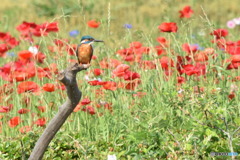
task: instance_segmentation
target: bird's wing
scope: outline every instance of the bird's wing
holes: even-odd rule
[[[78,49],[81,45],[80,43],[77,47],[76,52],[76,56],[78,60],[79,64],[80,63],[79,58],[81,57],[78,57]]]

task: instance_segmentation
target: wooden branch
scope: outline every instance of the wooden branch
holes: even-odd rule
[[[60,105],[58,113],[55,116],[49,123],[35,145],[35,146],[29,158],[29,160],[41,160],[43,157],[44,153],[52,139],[64,123],[68,117],[73,111],[75,107],[76,107],[80,100],[82,95],[81,91],[78,88],[76,78],[77,73],[82,70],[86,70],[89,66],[80,66],[76,63],[71,65],[66,69],[59,74],[58,79],[60,81],[66,86],[66,89],[68,98],[65,103],[61,106]]]

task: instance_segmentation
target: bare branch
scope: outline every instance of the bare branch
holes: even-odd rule
[[[82,94],[77,85],[76,76],[79,71],[85,70],[90,66],[80,66],[76,63],[72,64],[59,74],[58,79],[60,81],[65,85],[67,92],[68,98],[65,103],[61,106],[60,105],[58,113],[55,116],[49,123],[35,145],[35,146],[29,158],[29,160],[41,160],[43,157],[44,153],[52,139],[64,123],[68,117],[73,111],[76,106],[79,102],[81,98]]]

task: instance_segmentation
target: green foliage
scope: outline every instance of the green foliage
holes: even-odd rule
[[[71,14],[78,11],[80,8],[78,4],[74,1],[68,1],[62,0],[54,1],[56,0],[51,0],[43,2],[44,1],[39,2],[38,0],[34,0],[32,5],[36,10],[36,14],[37,12],[38,16],[44,16],[53,17],[60,14],[67,15]]]

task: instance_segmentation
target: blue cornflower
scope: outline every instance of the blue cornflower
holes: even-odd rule
[[[80,32],[77,30],[73,30],[69,32],[69,35],[72,37],[76,37]]]
[[[17,55],[13,52],[7,52],[7,56],[11,57],[15,57]]]
[[[191,44],[191,46],[196,46],[197,48],[197,50],[204,50],[204,47],[202,47],[198,44]]]
[[[132,27],[132,25],[130,24],[124,24],[124,28],[131,29]]]

